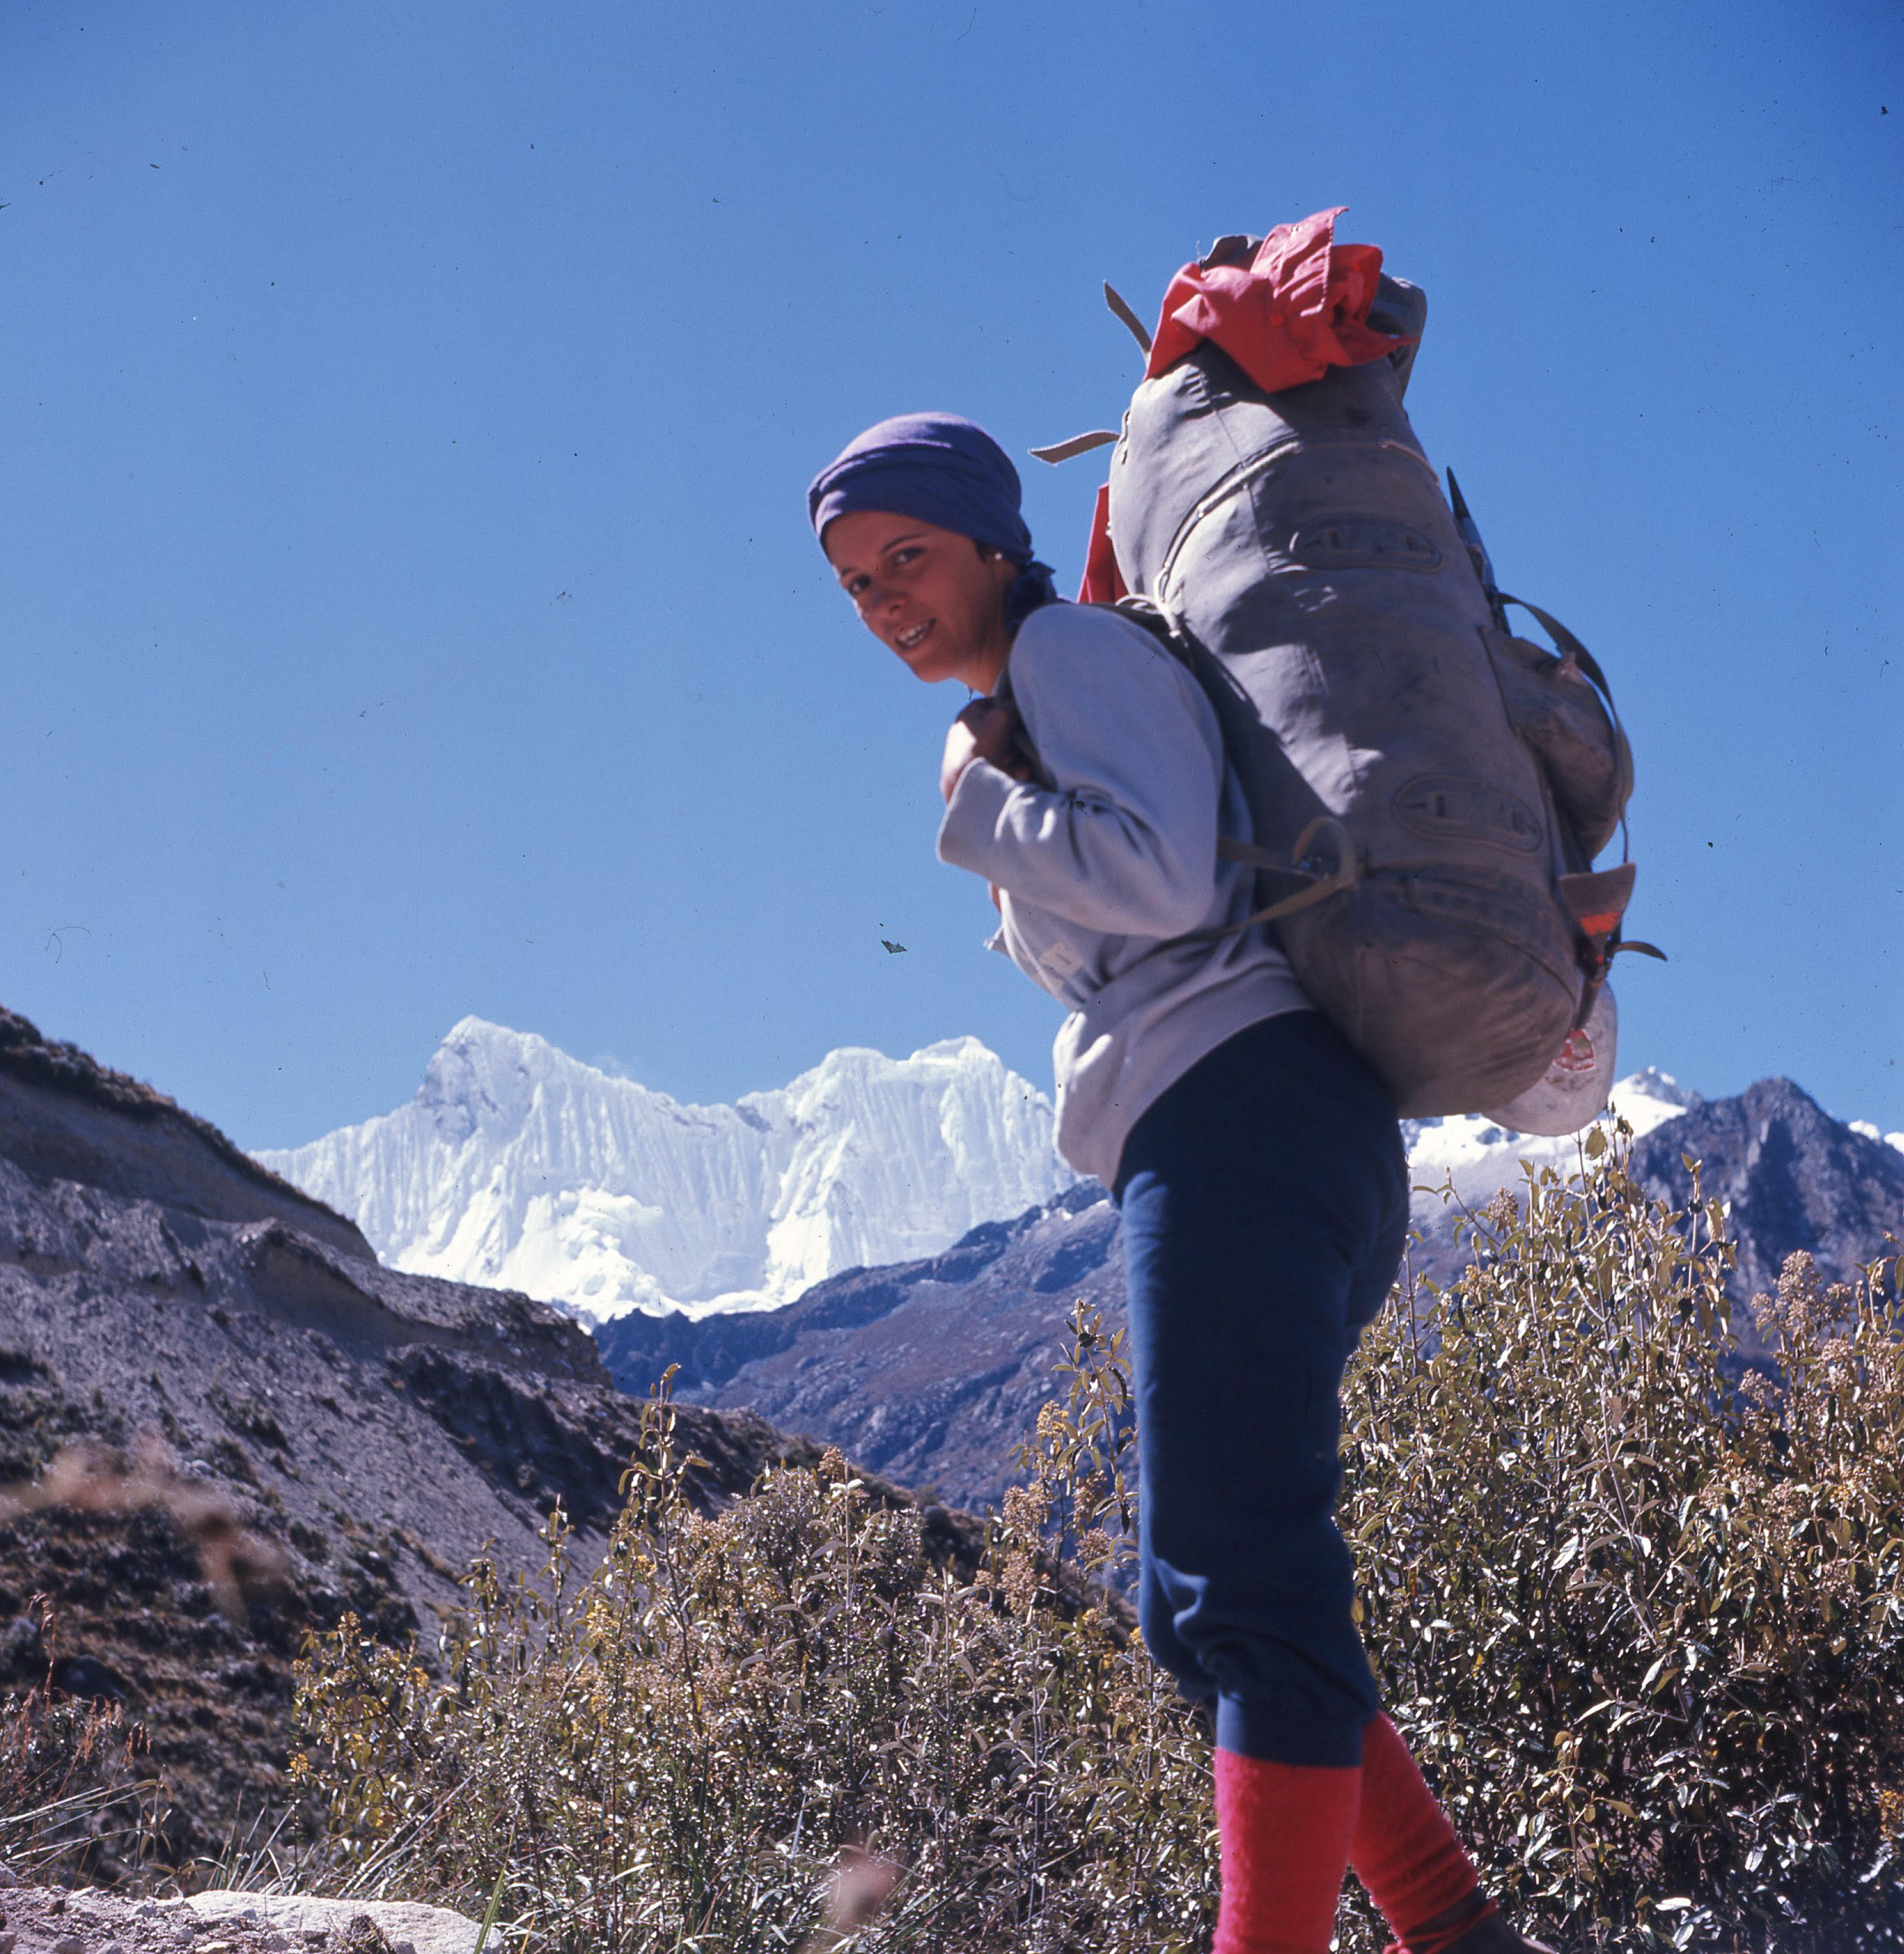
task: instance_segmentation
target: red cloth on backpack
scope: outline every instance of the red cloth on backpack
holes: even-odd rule
[[[1079,603],[1114,603],[1128,592],[1113,549],[1108,527],[1108,484],[1098,488],[1088,547],[1085,567],[1076,600]]]
[[[1247,266],[1186,265],[1167,290],[1144,377],[1155,378],[1208,339],[1235,361],[1256,386],[1269,393],[1320,379],[1331,366],[1358,365],[1385,355],[1409,340],[1374,330],[1365,323],[1377,290],[1383,254],[1372,245],[1334,244],[1334,222],[1346,206],[1338,206],[1270,232]],[[1078,602],[1111,602],[1126,592],[1108,527],[1108,488],[1100,489]]]
[[[1320,379],[1330,366],[1358,365],[1387,354],[1408,341],[1367,326],[1367,316],[1375,295],[1383,255],[1377,246],[1334,244],[1334,222],[1346,206],[1338,206],[1270,232],[1247,266],[1186,265],[1167,291],[1146,370],[1147,378],[1159,375],[1207,339],[1229,355],[1262,391],[1270,392]]]

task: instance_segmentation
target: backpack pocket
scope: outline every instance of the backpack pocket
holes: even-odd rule
[[[1557,809],[1573,831],[1587,862],[1591,862],[1617,831],[1633,783],[1630,749],[1591,681],[1575,663],[1508,633],[1490,630],[1482,632],[1510,722],[1540,763]]]

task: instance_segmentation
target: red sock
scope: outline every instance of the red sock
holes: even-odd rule
[[[1364,1728],[1362,1792],[1351,1857],[1357,1875],[1411,1954],[1432,1954],[1430,1935],[1418,1946],[1416,1931],[1478,1894],[1477,1872],[1392,1722],[1380,1715]],[[1461,1916],[1459,1930],[1464,1932],[1490,1907],[1485,1902]]]
[[[1250,1758],[1218,1747],[1215,1752],[1215,1794],[1221,1847],[1221,1904],[1212,1954],[1327,1954],[1354,1829],[1362,1772],[1356,1768],[1293,1767]]]

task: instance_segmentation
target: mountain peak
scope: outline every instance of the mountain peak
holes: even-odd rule
[[[1631,1167],[1636,1180],[1679,1203],[1691,1198],[1692,1177],[1683,1163],[1688,1156],[1700,1164],[1703,1195],[1727,1203],[1739,1248],[1734,1280],[1745,1295],[1775,1288],[1784,1255],[1802,1248],[1828,1275],[1847,1276],[1865,1259],[1880,1253],[1904,1212],[1904,1160],[1866,1124],[1841,1123],[1789,1078],[1760,1079],[1735,1097],[1703,1103],[1635,1145]]]
[[[939,1253],[976,1224],[1046,1201],[1072,1180],[1052,1149],[1050,1102],[973,1037],[942,1040],[899,1060],[867,1047],[841,1047],[784,1086],[747,1095],[735,1105],[691,1105],[580,1062],[543,1039],[471,1016],[455,1025],[428,1061],[421,1089],[407,1107],[261,1160],[304,1188],[319,1188],[359,1222],[385,1262],[406,1271],[527,1290],[595,1323],[635,1310],[709,1311],[774,1306],[842,1268]]]
[[[910,1056],[916,1060],[966,1062],[975,1058],[991,1064],[1002,1065],[1002,1062],[974,1034],[967,1034],[938,1040],[920,1048]]]
[[[452,1027],[427,1063],[416,1103],[429,1113],[440,1135],[452,1144],[468,1140],[480,1127],[509,1122],[520,1117],[532,1094],[534,1075],[544,1068],[537,1062],[554,1051],[545,1041],[470,1015]]]
[[[472,1014],[463,1017],[446,1032],[438,1048],[438,1056],[450,1052],[460,1053],[479,1063],[508,1063],[532,1054],[559,1056],[554,1047],[537,1034],[524,1032]]]
[[[1705,1103],[1699,1093],[1682,1086],[1674,1076],[1651,1066],[1638,1070],[1620,1083],[1615,1091],[1643,1097],[1661,1104],[1676,1105],[1688,1110]]]

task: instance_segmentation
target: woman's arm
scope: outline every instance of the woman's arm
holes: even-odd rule
[[[1017,779],[984,754],[1004,733],[993,716],[976,714],[948,741],[947,775],[955,774],[939,840],[939,855],[1049,912],[1103,933],[1169,937],[1197,927],[1212,904],[1223,757],[1215,716],[1192,677],[1137,628],[1099,611],[1067,607],[1027,619],[1010,667],[1012,693],[1052,787]],[[968,738],[971,751],[960,765],[955,748]]]

